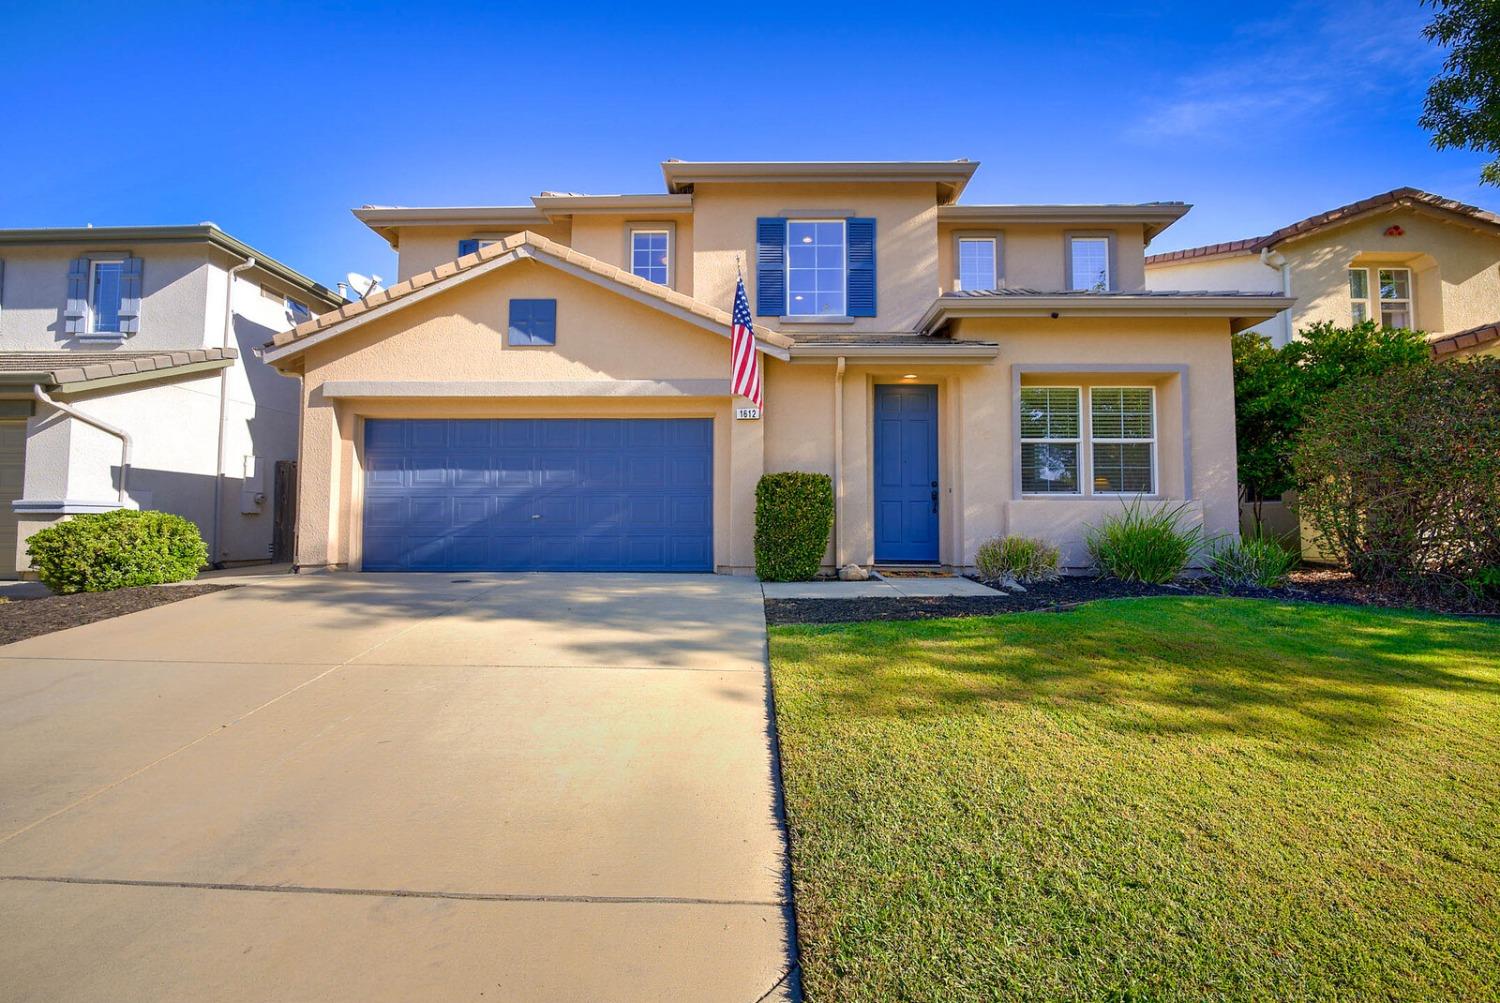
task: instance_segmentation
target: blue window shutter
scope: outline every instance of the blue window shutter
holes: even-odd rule
[[[778,217],[757,218],[756,233],[756,313],[761,316],[778,317],[785,315],[786,294],[785,265],[786,220]]]
[[[556,345],[557,301],[553,299],[510,299],[509,304],[509,314],[507,344],[514,346]]]
[[[876,280],[876,241],[875,232],[876,220],[872,218],[849,218],[846,223],[847,235],[847,314],[852,317],[875,317],[877,313]]]
[[[86,334],[87,301],[90,261],[86,258],[78,258],[69,263],[67,301],[64,315],[65,325],[65,333],[72,335]]]
[[[476,239],[459,240],[458,247],[458,256],[461,257],[476,253],[479,249],[479,241]]]
[[[142,291],[143,260],[133,256],[123,259],[121,273],[121,298],[119,312],[121,333],[126,335],[138,333]]]

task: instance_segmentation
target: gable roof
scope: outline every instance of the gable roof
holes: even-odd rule
[[[1481,208],[1410,187],[1402,187],[1305,218],[1266,235],[1206,245],[1146,256],[1146,265],[1165,264],[1192,259],[1234,254],[1251,254],[1318,231],[1351,222],[1355,219],[1377,212],[1409,207],[1426,209],[1461,218],[1466,222],[1500,230],[1500,217]]]
[[[1440,359],[1458,353],[1472,350],[1477,351],[1483,345],[1500,340],[1500,320],[1462,331],[1430,339],[1429,344],[1433,357]]]
[[[532,260],[602,286],[651,307],[728,338],[732,317],[726,312],[529,231],[523,231],[437,267],[279,333],[263,347],[263,356],[268,363],[283,360],[350,328],[387,315],[437,293],[520,260]],[[793,339],[769,330],[757,330],[757,341],[762,351],[785,360]]]

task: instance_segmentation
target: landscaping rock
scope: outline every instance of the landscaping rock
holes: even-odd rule
[[[1013,577],[1006,577],[999,580],[998,587],[1006,591],[1019,594],[1028,592],[1027,588],[1020,584],[1018,580]]]
[[[840,568],[838,576],[841,581],[860,582],[867,581],[870,576],[868,571],[862,567],[853,563],[849,563]]]

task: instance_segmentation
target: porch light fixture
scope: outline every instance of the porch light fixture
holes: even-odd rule
[[[917,374],[909,374],[911,373],[902,375],[902,379],[907,380],[913,380],[917,378]]]

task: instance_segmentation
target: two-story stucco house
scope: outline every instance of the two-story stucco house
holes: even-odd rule
[[[1234,533],[1237,512],[1230,332],[1265,321],[1292,302],[1279,292],[1146,292],[1145,246],[1190,208],[1177,202],[1118,205],[966,205],[959,198],[978,165],[971,162],[665,163],[663,194],[596,196],[546,193],[519,207],[363,208],[355,214],[400,252],[398,284],[272,338],[264,358],[303,382],[298,561],[303,568],[752,571],[755,484],[765,471],[827,472],[836,484],[836,525],[825,563],[971,565],[980,542],[1006,532],[1047,537],[1064,546],[1066,564],[1082,565],[1084,528],[1134,497],[1185,507],[1211,533]],[[729,390],[730,310],[738,271],[743,270],[763,361],[764,414],[747,416]]]
[[[1254,328],[1280,347],[1303,328],[1324,320],[1342,326],[1365,320],[1427,332],[1437,357],[1500,351],[1500,217],[1479,208],[1411,188],[1401,188],[1306,218],[1266,235],[1147,256],[1146,283],[1150,289],[1181,288],[1184,284],[1279,289],[1296,300],[1295,306]]]
[[[253,354],[265,340],[299,321],[341,305],[343,298],[211,225],[0,230],[0,577],[12,577],[29,569],[25,540],[37,529],[73,514],[129,507],[161,509],[196,522],[216,563],[264,560],[271,558],[275,464],[297,458],[299,396],[297,383],[278,374]]]

